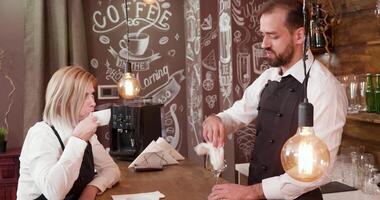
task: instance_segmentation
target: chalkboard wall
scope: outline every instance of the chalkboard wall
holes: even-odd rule
[[[187,154],[186,135],[186,116],[185,59],[183,5],[183,1],[157,1],[153,5],[146,4],[142,1],[131,0],[125,1],[121,0],[111,1],[106,0],[98,1],[86,0],[85,4],[88,51],[91,69],[98,79],[98,85],[116,85],[124,72],[127,61],[131,62],[132,72],[136,74],[142,87],[140,97],[152,97],[153,101],[164,104],[164,126],[166,139],[177,149],[185,155]],[[122,100],[106,100],[98,99],[97,104],[114,103]],[[105,139],[107,141],[109,132],[104,128]],[[127,50],[127,42],[130,48]],[[99,137],[102,138],[102,132]]]

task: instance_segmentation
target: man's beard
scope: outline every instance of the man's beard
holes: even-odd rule
[[[275,67],[280,67],[285,65],[289,63],[290,63],[291,60],[294,54],[294,46],[291,44],[289,44],[286,48],[284,52],[277,55],[278,54],[271,49],[272,48],[267,48],[264,50],[269,51],[274,55],[274,58],[272,58],[266,57],[266,60],[268,60],[270,66]]]

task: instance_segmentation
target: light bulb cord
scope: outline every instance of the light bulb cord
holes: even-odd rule
[[[306,0],[303,0],[303,20],[304,34],[303,53],[303,65],[305,78],[303,82],[304,96],[303,102],[306,103],[308,103],[307,90],[308,82],[311,68],[315,60],[315,58],[314,58],[312,63],[311,64],[309,70],[307,70],[306,61],[308,59],[307,50],[308,46],[307,46],[309,34],[309,30],[307,25],[308,17],[307,5]]]
[[[129,22],[128,9],[127,0],[124,0],[125,8],[126,25],[126,29],[127,43],[127,52],[126,61],[127,59],[126,66],[124,68],[124,74],[126,74],[128,70],[129,60],[129,41],[130,43],[129,36],[129,31],[128,20]]]

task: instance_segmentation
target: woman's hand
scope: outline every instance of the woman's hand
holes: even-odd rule
[[[80,200],[94,200],[96,196],[97,193],[101,191],[96,187],[92,185],[87,185],[84,190],[83,190],[79,199]]]
[[[94,115],[93,117],[92,113],[88,115],[88,116],[78,123],[74,129],[73,134],[73,136],[77,137],[85,141],[88,141],[95,133],[98,125],[97,123],[97,119]]]

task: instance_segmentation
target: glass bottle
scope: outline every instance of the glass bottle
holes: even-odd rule
[[[313,4],[311,16],[309,24],[310,32],[310,44],[311,48],[315,48],[316,44],[316,38],[315,34],[316,24],[316,16],[315,5]]]
[[[311,35],[311,47],[314,48],[324,48],[325,46],[325,41],[323,33],[321,27],[322,23],[321,22],[322,18],[321,14],[320,5],[318,4],[314,4],[313,7],[313,12],[314,12],[310,21]]]
[[[375,98],[374,102],[375,106],[374,105],[376,113],[380,113],[380,74],[376,74],[375,78],[376,80],[376,86],[374,92],[374,100]]]
[[[374,89],[373,85],[372,76],[371,74],[366,74],[367,80],[366,96],[367,112],[376,112],[375,107],[375,96]]]

